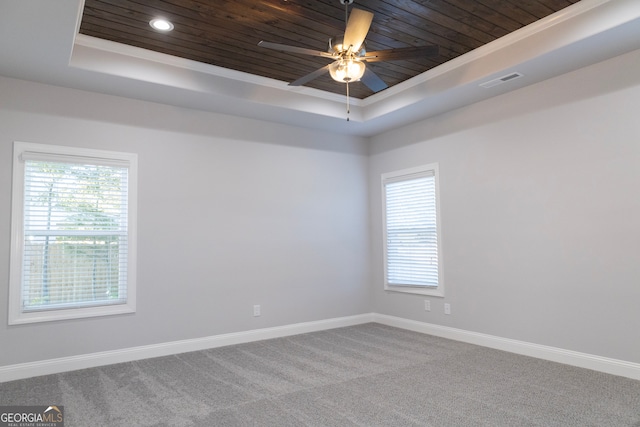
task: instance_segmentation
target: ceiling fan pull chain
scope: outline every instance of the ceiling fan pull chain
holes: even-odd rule
[[[350,99],[349,92],[349,83],[347,80],[346,85],[346,98],[347,116],[347,121],[350,121],[349,114],[350,116],[350,106],[349,97]]]

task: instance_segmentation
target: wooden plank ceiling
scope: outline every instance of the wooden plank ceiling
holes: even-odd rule
[[[257,46],[261,40],[323,51],[327,49],[329,38],[344,33],[344,6],[337,0],[97,0],[86,0],[79,33],[243,72],[289,82],[326,65],[331,59],[276,51]],[[366,39],[366,49],[370,51],[417,46],[438,45],[439,56],[409,60],[376,62],[366,64],[390,87],[503,36],[579,1],[575,0],[356,0],[352,6],[374,13],[373,23]],[[345,94],[344,84],[332,81],[328,73],[304,85],[334,93]],[[148,22],[159,15],[168,19],[176,26],[172,32],[162,33],[151,29]],[[373,93],[363,83],[350,83],[350,96],[363,99]]]

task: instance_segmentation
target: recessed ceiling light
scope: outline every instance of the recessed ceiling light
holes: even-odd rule
[[[174,29],[174,25],[169,21],[163,18],[154,18],[149,22],[150,26],[156,30],[166,32],[170,31]]]

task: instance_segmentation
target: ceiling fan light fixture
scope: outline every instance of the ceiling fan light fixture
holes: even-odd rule
[[[332,78],[336,81],[344,83],[359,81],[365,72],[365,64],[361,61],[355,58],[344,58],[336,61],[329,66],[329,72]]]

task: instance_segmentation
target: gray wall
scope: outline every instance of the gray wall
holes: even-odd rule
[[[635,52],[373,138],[370,168],[374,312],[482,333],[640,363],[640,52]],[[431,298],[432,312],[425,312],[422,297],[383,291],[380,173],[439,161],[444,272],[446,292],[445,299]],[[443,303],[451,303],[452,315],[443,315]]]
[[[0,78],[0,329],[0,366],[5,365],[145,345],[370,312],[367,168],[366,144],[362,139],[319,133],[288,127],[8,79]],[[137,314],[15,326],[7,326],[11,175],[12,144],[14,140],[136,152],[139,156],[139,217]],[[253,317],[253,303],[262,305],[262,317]]]
[[[640,283],[640,123],[637,112],[640,101],[640,52],[636,52],[373,138],[369,141],[2,78],[0,82],[0,366],[343,316],[374,312],[640,363]],[[11,153],[13,140],[138,152],[140,168],[138,287],[138,312],[130,315],[7,327],[6,305],[9,259]],[[424,312],[423,297],[382,291],[380,173],[432,162],[439,162],[446,299],[432,298],[432,312]],[[252,317],[252,304],[262,304],[262,317]],[[443,315],[443,301],[452,303],[452,315]]]

